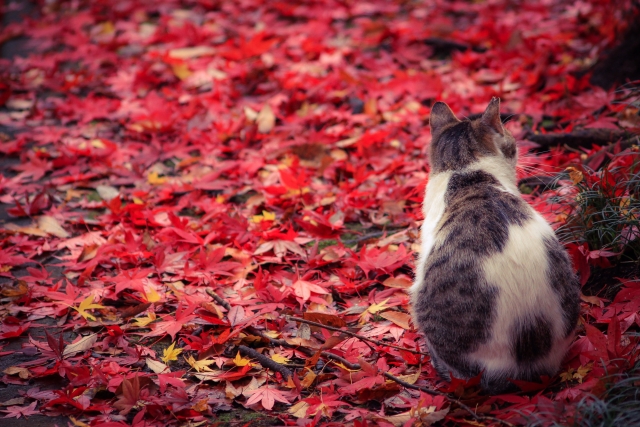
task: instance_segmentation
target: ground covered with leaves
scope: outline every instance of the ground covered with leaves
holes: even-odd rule
[[[2,29],[0,43],[23,38],[27,53],[0,61],[0,208],[0,341],[3,425],[41,419],[63,426],[328,425],[378,426],[569,424],[607,417],[584,410],[609,402],[615,388],[621,414],[634,415],[624,404],[638,399],[630,390],[637,384],[640,316],[639,245],[640,156],[635,135],[640,128],[637,85],[603,89],[588,83],[596,59],[613,45],[634,12],[630,1],[332,1],[192,0],[176,1],[35,1],[29,17]],[[448,383],[438,378],[408,312],[408,299],[421,219],[420,205],[427,180],[428,114],[435,100],[445,100],[461,117],[480,113],[492,96],[500,96],[507,126],[520,141],[520,186],[525,198],[553,223],[569,250],[584,287],[579,332],[558,376],[520,384],[521,393],[486,396],[477,389],[478,379]]]

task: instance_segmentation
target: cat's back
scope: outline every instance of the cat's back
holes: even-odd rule
[[[579,312],[579,291],[568,256],[549,225],[520,195],[516,185],[515,168],[517,151],[515,140],[500,124],[497,99],[492,101],[480,120],[472,122],[458,120],[445,104],[435,104],[431,120],[433,139],[430,149],[431,173],[424,200],[425,219],[421,231],[421,251],[412,292],[412,309],[416,323],[425,334],[434,365],[444,378],[452,371],[456,377],[470,378],[484,371],[482,382],[485,389],[499,392],[511,386],[508,378],[532,380],[541,375],[554,375],[570,342]]]
[[[427,218],[438,223],[432,229],[430,239],[433,243],[425,259],[421,289],[415,289],[414,305],[417,318],[432,344],[439,348],[444,348],[454,341],[458,347],[455,352],[470,352],[481,342],[488,340],[491,326],[497,315],[496,309],[500,293],[500,284],[487,278],[485,267],[493,257],[502,253],[509,242],[510,230],[513,226],[522,228],[533,216],[530,207],[519,197],[502,188],[499,179],[484,170],[464,170],[449,174],[445,192],[430,196],[444,199],[444,211],[436,218]]]

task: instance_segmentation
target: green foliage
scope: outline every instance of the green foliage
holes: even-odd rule
[[[588,244],[589,251],[606,251],[614,253],[620,261],[629,260],[637,262],[640,257],[640,153],[626,151],[624,156],[618,156],[606,167],[596,172],[583,167],[581,171],[576,169],[570,171],[570,177],[575,183],[575,192],[564,196],[565,201],[570,201],[571,209],[564,224],[558,230],[559,237],[566,243]]]

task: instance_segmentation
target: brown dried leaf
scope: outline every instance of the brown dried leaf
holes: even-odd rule
[[[303,315],[303,319],[312,321],[326,325],[334,327],[344,327],[348,324],[341,318],[335,315],[331,314],[312,312],[305,312]]]
[[[408,276],[404,275],[400,275],[392,279],[391,277],[385,280],[383,283],[384,286],[392,288],[397,288],[406,289],[411,286],[413,282]]]
[[[3,286],[0,292],[1,295],[7,297],[15,297],[25,295],[28,291],[28,287],[25,281],[19,280],[15,286]]]
[[[405,313],[394,311],[387,311],[379,314],[381,317],[391,321],[404,329],[409,330],[411,329],[409,323],[411,319],[410,315]]]
[[[12,366],[3,371],[5,374],[10,375],[18,375],[19,377],[23,379],[28,379],[31,375],[27,368],[22,367]]]

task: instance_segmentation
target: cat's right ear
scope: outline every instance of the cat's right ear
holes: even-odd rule
[[[439,133],[446,127],[456,123],[460,122],[446,103],[442,102],[436,102],[433,106],[431,110],[430,119],[430,124],[432,135],[435,135]]]

